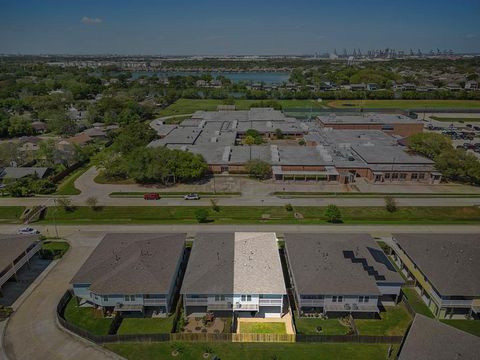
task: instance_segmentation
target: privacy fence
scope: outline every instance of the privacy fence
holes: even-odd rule
[[[217,334],[201,333],[169,333],[147,334],[126,334],[120,335],[111,333],[116,331],[115,320],[113,322],[108,335],[96,335],[69,322],[65,319],[64,314],[65,308],[73,295],[70,290],[63,295],[58,304],[56,312],[59,324],[67,330],[75,334],[98,344],[129,342],[165,342],[170,341],[193,342],[280,342],[284,343],[303,342],[330,343],[358,343],[381,344],[399,344],[402,340],[402,336],[379,336],[357,335],[311,335],[289,334],[263,334],[221,333]]]

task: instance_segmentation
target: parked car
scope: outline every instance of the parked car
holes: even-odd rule
[[[477,131],[480,131],[480,126],[474,126],[473,129]]]
[[[466,127],[471,128],[473,128],[473,125],[471,124],[466,124]]]
[[[184,196],[185,201],[186,200],[199,200],[200,198],[198,194],[194,193],[190,193]]]
[[[159,200],[160,198],[159,194],[157,193],[147,193],[145,194],[144,195],[144,200]]]
[[[40,231],[34,228],[30,227],[25,227],[17,230],[17,234],[26,235],[36,235],[40,234]]]

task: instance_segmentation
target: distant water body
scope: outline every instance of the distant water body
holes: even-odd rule
[[[235,83],[242,82],[255,83],[276,84],[280,84],[284,82],[288,82],[290,74],[287,72],[210,72],[213,78],[214,78],[220,75],[224,76]],[[183,71],[173,72],[140,72],[133,72],[132,77],[136,79],[142,76],[157,76],[161,78],[165,78],[175,76],[199,76],[208,72],[187,72]]]

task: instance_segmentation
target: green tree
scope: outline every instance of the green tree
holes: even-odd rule
[[[385,196],[385,206],[387,211],[391,213],[395,212],[397,211],[397,207],[395,199],[392,196],[388,195],[389,196]]]
[[[248,174],[252,177],[260,179],[266,179],[270,177],[271,175],[271,166],[267,163],[264,161],[256,159],[252,160],[250,160],[245,164],[245,168]]]
[[[340,210],[339,207],[333,204],[329,204],[326,208],[324,212],[324,216],[326,217],[328,222],[333,223],[341,223],[342,221],[342,215]]]
[[[436,133],[418,133],[408,138],[408,145],[412,150],[429,158],[433,160],[437,156],[444,151],[452,148],[452,144],[450,139],[443,135]]]
[[[195,210],[195,217],[199,223],[203,223],[207,222],[208,218],[208,211],[205,209],[202,208],[200,209]]]

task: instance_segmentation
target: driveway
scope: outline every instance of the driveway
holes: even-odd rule
[[[70,250],[65,256],[53,269],[10,318],[5,333],[5,351],[10,360],[41,360],[72,359],[85,360],[118,359],[119,357],[88,342],[77,338],[59,329],[57,325],[55,311],[58,301],[68,287],[69,281],[99,241],[102,235],[94,233],[78,233],[71,236],[72,246]]]

